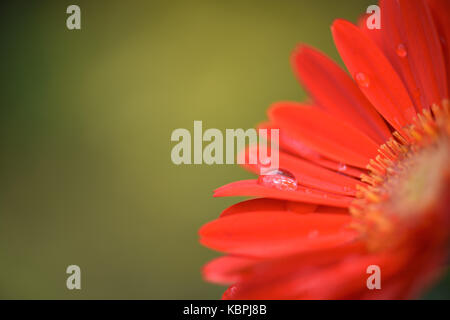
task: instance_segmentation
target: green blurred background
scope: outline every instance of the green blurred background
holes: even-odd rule
[[[253,0],[163,1],[2,1],[0,28],[2,47],[0,54],[1,75],[0,138],[2,154],[0,161],[0,298],[51,299],[103,298],[108,299],[217,299],[225,288],[205,283],[201,278],[200,267],[218,254],[198,245],[197,229],[237,199],[212,198],[212,190],[226,183],[251,176],[236,166],[174,165],[171,161],[171,132],[177,128],[193,129],[193,120],[202,120],[205,128],[250,128],[265,118],[265,110],[273,102],[280,100],[301,100],[306,97],[294,78],[289,63],[290,53],[298,42],[310,43],[337,59],[329,28],[334,18],[343,17],[354,21],[373,1],[358,0],[272,1]],[[70,264],[80,265],[82,272],[82,290],[67,291],[65,269]],[[71,4],[79,4],[82,15],[82,30],[69,31],[66,27],[66,7]],[[431,297],[442,297],[450,286],[442,285]]]

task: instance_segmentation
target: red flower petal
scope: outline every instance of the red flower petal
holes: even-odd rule
[[[292,202],[283,200],[270,199],[264,198],[258,199],[253,199],[237,203],[226,209],[221,213],[220,217],[223,217],[231,215],[251,212],[268,211],[291,211],[297,213],[310,213],[314,212],[317,207],[317,205],[309,203]]]
[[[369,29],[367,26],[367,20],[370,16],[370,14],[363,14],[358,20],[357,25],[363,32],[363,33],[371,39],[381,48],[382,48],[382,35],[381,30],[383,29]]]
[[[401,131],[402,127],[412,122],[415,115],[415,109],[407,91],[404,86],[400,78],[382,52],[371,39],[366,36],[362,31],[352,24],[344,20],[337,20],[333,23],[332,32],[336,46],[345,64],[355,80],[360,83],[360,88],[367,98],[391,125],[396,129]]]
[[[443,50],[443,55],[446,63],[447,85],[447,94],[450,90],[450,80],[447,75],[450,75],[450,25],[448,15],[450,11],[450,1],[446,0],[428,0],[428,3],[431,9],[441,42],[441,46]],[[449,98],[448,94],[444,98]]]
[[[332,170],[341,174],[353,177],[359,179],[363,173],[367,173],[367,170],[351,166],[348,164],[336,162],[336,161],[321,157],[322,158],[315,159],[310,161],[319,165]]]
[[[341,214],[349,214],[349,212],[348,208],[341,208],[321,205],[317,207],[314,212],[319,213],[331,213],[331,212],[336,214],[340,213]]]
[[[312,278],[316,280],[316,285],[321,288],[327,284],[326,272],[329,271],[334,275],[328,275],[335,278],[341,279],[342,274],[338,272],[339,261],[345,258],[352,258],[352,262],[357,261],[358,254],[365,252],[364,246],[360,241],[331,249],[303,253],[275,259],[267,260],[249,267],[241,275],[242,280],[229,288],[222,299],[278,299],[317,298],[305,291],[306,285],[311,286],[308,280]],[[354,286],[360,287],[362,284],[353,283]]]
[[[384,25],[381,31],[383,35],[383,50],[395,69],[402,78],[407,87],[411,97],[416,101],[416,109],[420,111],[424,108],[429,108],[433,104],[439,104],[444,97],[448,97],[445,62],[439,38],[430,10],[425,4],[423,0],[413,0],[387,1],[381,0],[380,4],[383,17]]]
[[[352,246],[353,252],[344,247],[331,250],[314,253],[310,255],[306,254],[284,259],[269,261],[265,264],[255,265],[252,272],[247,271],[244,281],[237,283],[232,291],[227,294],[224,298],[241,299],[350,299],[359,298],[369,292],[366,283],[368,276],[366,270],[369,265],[377,265],[381,267],[383,283],[381,293],[394,276],[404,265],[405,255],[394,256],[385,254],[358,254],[361,250],[360,245]],[[389,287],[387,292],[383,295],[377,294],[378,298],[385,296],[391,296],[395,293]],[[395,292],[397,298],[398,292]]]
[[[271,130],[272,129],[279,129],[279,145],[280,149],[292,154],[297,155],[321,166],[346,175],[358,178],[364,173],[366,173],[366,171],[360,169],[343,163],[337,162],[333,160],[325,158],[317,152],[306,146],[298,139],[292,137],[284,130],[278,126],[274,124],[268,123],[263,123],[258,126],[258,128]],[[268,133],[268,137],[270,137],[270,130]]]
[[[269,111],[269,116],[272,121],[289,133],[289,135],[302,141],[307,146],[319,151],[322,154],[337,161],[364,168],[368,163],[370,159],[374,158],[377,154],[378,144],[371,139],[359,130],[346,123],[335,118],[313,106],[308,106],[293,102],[281,102],[274,105]]]
[[[211,222],[203,226],[199,233],[201,237],[200,242],[207,247],[237,255],[244,255],[252,257],[277,257],[289,254],[334,247],[353,240],[357,233],[347,227],[352,217],[340,214],[297,214],[289,212],[276,212],[262,211],[224,217]]]
[[[203,275],[206,280],[214,283],[225,284],[229,284],[234,283],[242,279],[245,273],[245,269],[246,269],[262,260],[243,257],[231,256],[224,256],[213,260],[204,266],[203,271]]]
[[[293,191],[283,190],[265,186],[258,183],[257,180],[243,180],[230,183],[215,190],[214,195],[216,197],[233,196],[242,196],[261,197],[275,199],[287,200],[301,202],[320,204],[329,205],[339,207],[348,207],[355,198],[325,192],[299,186],[297,190]]]
[[[352,196],[356,195],[356,185],[365,185],[360,181],[324,168],[307,161],[280,151],[279,154],[279,167],[284,170],[286,170],[295,176],[299,185],[320,190],[327,192]],[[251,146],[239,155],[246,161],[244,167],[250,171],[259,174],[262,167],[259,160],[255,165],[248,164],[250,155],[256,159],[258,156],[258,146]]]
[[[375,141],[380,144],[384,143],[391,135],[389,130],[384,121],[348,75],[336,64],[330,59],[318,51],[307,46],[300,46],[293,54],[291,60],[294,68],[300,80],[307,88],[319,105],[324,107],[326,111],[351,124],[365,133]]]

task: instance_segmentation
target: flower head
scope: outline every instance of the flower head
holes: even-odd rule
[[[217,189],[215,196],[252,196],[257,198],[239,203],[225,210],[218,219],[207,224],[200,230],[201,242],[208,247],[228,253],[204,266],[204,275],[207,280],[231,285],[222,297],[234,299],[400,299],[417,297],[437,279],[445,266],[448,251],[450,219],[450,108],[449,104],[450,30],[446,15],[450,10],[450,2],[443,0],[380,0],[382,25],[380,30],[367,29],[364,16],[358,26],[343,20],[336,20],[332,26],[334,41],[351,77],[318,50],[302,45],[295,50],[291,60],[295,73],[312,97],[312,103],[280,102],[269,108],[269,122],[261,124],[263,128],[280,130],[280,170],[253,180],[235,182]],[[378,290],[369,290],[367,268],[374,265],[381,269],[382,287]],[[258,164],[245,166],[256,173],[261,168]],[[250,146],[243,155],[256,151]]]

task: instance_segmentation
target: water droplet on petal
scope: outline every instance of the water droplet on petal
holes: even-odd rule
[[[274,188],[279,190],[288,191],[293,191],[297,190],[297,181],[294,175],[287,171],[283,170],[274,170],[262,175],[260,175],[258,179],[258,184],[268,187]]]
[[[357,72],[359,73],[356,73],[355,78],[356,81],[360,87],[368,88],[370,84],[370,80],[368,76],[365,74],[361,72]]]
[[[404,44],[399,44],[396,49],[396,53],[399,57],[403,58],[407,56],[407,52],[406,48]]]
[[[338,171],[341,172],[343,172],[347,170],[347,167],[345,163],[339,163],[338,167]]]

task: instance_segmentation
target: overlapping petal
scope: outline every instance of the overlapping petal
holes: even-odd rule
[[[220,187],[213,192],[215,197],[235,196],[260,197],[301,202],[334,206],[339,207],[348,207],[355,198],[347,196],[334,194],[314,189],[299,186],[296,190],[282,190],[261,184],[256,180],[243,180],[241,181],[233,182],[224,186]]]
[[[374,249],[368,239],[355,228],[355,218],[347,212],[358,187],[366,185],[358,179],[366,170],[366,166],[378,153],[379,146],[391,137],[391,132],[396,130],[407,139],[403,128],[413,122],[418,112],[448,97],[450,61],[450,27],[447,16],[450,9],[450,0],[381,0],[382,30],[369,30],[365,23],[366,16],[361,17],[358,27],[344,20],[337,20],[333,23],[332,32],[338,50],[352,78],[319,51],[305,46],[298,46],[291,59],[296,75],[313,97],[313,106],[292,102],[283,102],[273,105],[269,112],[269,121],[260,125],[259,128],[279,129],[280,168],[289,172],[297,179],[298,189],[282,190],[255,180],[237,181],[216,189],[214,196],[248,196],[257,198],[241,202],[223,211],[220,218],[203,226],[200,231],[200,241],[206,246],[228,254],[209,263],[203,270],[204,278],[211,282],[232,284],[224,294],[222,299],[402,299],[415,297],[435,279],[447,256],[443,238],[448,239],[444,226],[429,237],[431,221],[426,225],[402,225],[396,234],[396,243]],[[381,266],[383,277],[383,290],[368,290],[366,285],[368,265]],[[255,173],[261,172],[261,165],[246,163],[245,168]],[[242,154],[246,158],[258,149],[250,147]],[[412,239],[418,242],[413,246],[407,243]]]
[[[415,102],[416,110],[420,111],[425,108],[429,109],[434,104],[439,104],[444,97],[448,97],[448,91],[445,62],[439,36],[430,10],[423,0],[403,0],[397,1],[381,0],[380,5],[383,16],[382,41],[382,50],[402,79],[410,94],[411,99]]]
[[[378,144],[362,132],[349,124],[335,118],[316,107],[292,102],[281,102],[272,106],[269,112],[269,117],[273,122],[281,127],[288,132],[292,137],[296,137],[309,147],[334,160],[363,168],[365,168],[369,160],[377,155]]]
[[[349,123],[351,123],[378,143],[382,143],[391,137],[390,131],[384,121],[361,92],[358,87],[348,75],[335,63],[317,50],[307,46],[302,45],[294,51],[291,59],[294,68],[300,80],[312,95],[315,101],[328,112]]]
[[[295,253],[334,247],[354,240],[358,233],[348,228],[351,217],[346,215],[321,213],[299,214],[287,211],[259,211],[226,216],[211,222],[202,227],[199,232],[201,243],[208,247],[231,254],[252,257],[277,257]]]
[[[401,79],[389,61],[381,50],[366,34],[354,25],[344,20],[336,20],[332,26],[332,31],[336,46],[347,68],[355,80],[359,85],[360,89],[374,106],[395,129],[401,131],[403,127],[412,122],[416,114],[414,106],[406,89]]]

